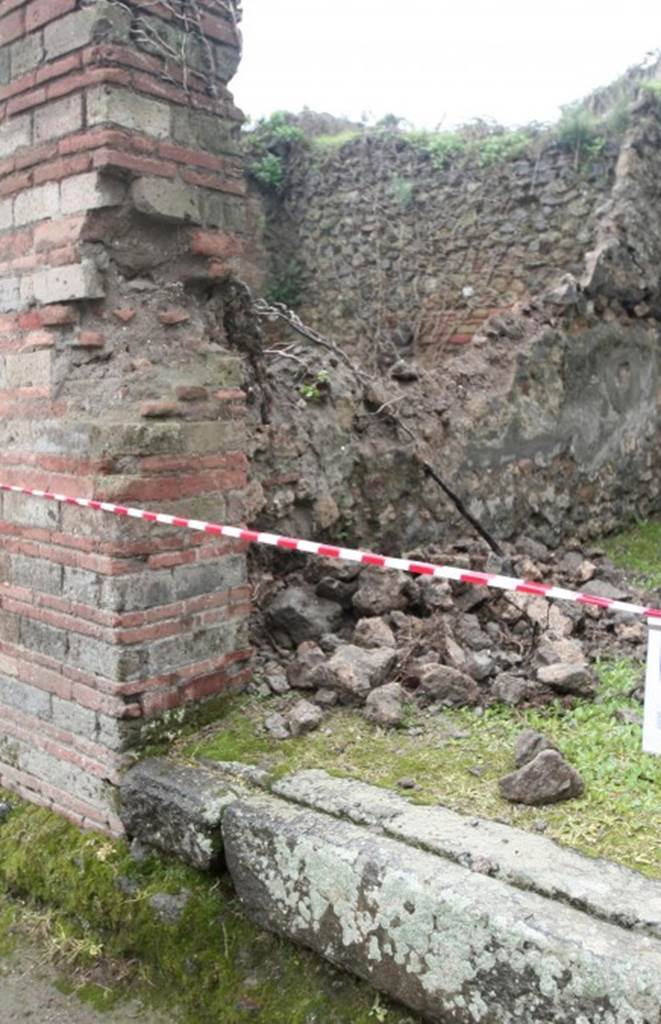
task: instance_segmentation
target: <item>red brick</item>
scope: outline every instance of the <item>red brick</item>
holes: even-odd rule
[[[180,407],[176,402],[160,401],[147,401],[140,404],[140,416],[146,418],[165,418],[180,415]]]
[[[54,180],[60,180],[64,178],[86,172],[91,167],[92,155],[85,153],[60,159],[35,168],[33,175],[33,180],[35,185]]]
[[[81,67],[81,57],[80,52],[64,57],[45,65],[38,69],[35,74],[36,84],[41,84],[54,78],[70,74]]]
[[[57,153],[57,144],[51,143],[35,147],[26,152],[15,157],[15,166],[17,171],[42,163],[55,157]]]
[[[469,343],[473,340],[474,334],[459,333],[451,335],[448,339],[448,343],[454,345],[465,345]]]
[[[20,174],[14,174],[0,181],[0,195],[8,195],[21,191],[30,187],[32,180],[32,172],[25,172]]]
[[[32,0],[27,7],[25,15],[25,24],[26,32],[33,32],[41,26],[62,16],[74,10],[77,5],[77,0]]]
[[[94,348],[103,347],[106,342],[102,333],[91,331],[82,331],[71,343],[73,347]]]
[[[0,0],[0,18],[4,17],[8,13],[13,10],[24,5],[27,0]]]
[[[46,93],[45,88],[41,87],[9,100],[6,108],[8,118],[23,111],[44,103],[46,100]]]
[[[173,307],[158,313],[158,318],[161,324],[168,326],[176,326],[190,321],[190,315],[187,310],[180,307]]]
[[[114,310],[113,315],[124,324],[129,323],[136,315],[136,310],[129,307],[123,307]]]
[[[217,16],[209,14],[203,14],[200,20],[202,30],[205,35],[218,41],[237,47],[239,43],[236,32],[232,24]]]
[[[193,232],[191,240],[191,248],[193,253],[210,257],[217,257],[223,259],[240,255],[243,249],[242,241],[237,237],[224,232],[199,229]]]
[[[4,86],[0,90],[0,99],[8,99],[34,87],[36,83],[37,85],[35,72],[30,72]]]
[[[5,45],[17,39],[23,35],[25,31],[25,10],[19,10],[9,14],[0,21],[0,41]]]
[[[34,233],[34,244],[37,252],[72,243],[79,239],[85,220],[85,216],[77,216],[49,222],[43,223],[36,227]]]
[[[189,149],[170,142],[161,142],[158,147],[158,151],[159,155],[166,159],[189,166],[192,164],[212,170],[216,170],[221,173],[224,169],[224,163],[223,159],[199,149]]]
[[[78,322],[79,312],[74,306],[54,305],[49,305],[41,308],[39,312],[43,324],[47,326],[64,326]]]
[[[54,347],[55,343],[55,338],[51,331],[36,330],[27,334],[21,347],[21,351],[33,349],[37,349]]]
[[[108,167],[124,169],[132,171],[139,175],[152,175],[173,178],[177,175],[177,166],[166,164],[161,161],[139,157],[113,149],[104,147],[93,154],[93,165],[97,168],[104,168]]]
[[[208,393],[205,387],[187,386],[181,386],[176,388],[176,396],[179,401],[205,401],[208,397]]]
[[[182,172],[183,179],[188,183],[215,190],[240,195],[245,194],[246,188],[244,183],[215,175],[207,174],[193,170],[185,169]]]

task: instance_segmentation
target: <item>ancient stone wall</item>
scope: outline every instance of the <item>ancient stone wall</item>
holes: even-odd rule
[[[247,227],[242,170],[236,139],[241,117],[226,88],[240,57],[234,5],[216,0],[141,2],[53,0],[1,0],[0,19],[0,475],[5,482],[239,522],[243,518],[246,477],[243,371],[231,334],[244,296],[235,279]],[[243,551],[229,542],[4,494],[0,514],[2,540],[0,604],[0,782],[85,824],[117,832],[122,827],[113,810],[113,784],[155,720],[240,683],[246,677],[248,592]]]
[[[279,327],[269,338],[269,374],[279,397],[271,426],[257,437],[251,468],[264,487],[263,521],[284,531],[316,532],[327,528],[392,552],[466,533],[467,524],[423,467],[431,464],[496,539],[529,533],[552,545],[570,536],[594,537],[661,508],[658,453],[661,226],[658,209],[658,182],[661,171],[661,124],[658,98],[649,90],[629,110],[629,128],[618,143],[570,153],[553,141],[538,139],[526,153],[484,162],[477,151],[452,157],[442,169],[404,139],[365,136],[321,158],[315,149],[294,151],[282,195],[266,199],[266,235],[275,287],[299,284],[298,310],[305,321],[344,347],[362,376],[325,348]],[[313,391],[321,369],[323,386]]]
[[[351,347],[393,343],[398,351],[436,365],[447,347],[467,345],[488,316],[508,311],[521,298],[538,295],[555,277],[565,272],[580,275],[585,252],[594,246],[599,208],[612,189],[617,147],[610,145],[596,158],[581,157],[556,144],[536,142],[516,159],[498,158],[481,149],[449,154],[444,160],[405,138],[387,134],[366,134],[329,150],[316,147],[299,151],[290,164],[282,202],[270,204],[271,276],[276,285],[293,276],[300,284],[299,305],[303,316]]]

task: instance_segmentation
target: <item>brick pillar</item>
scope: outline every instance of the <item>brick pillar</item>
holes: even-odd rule
[[[242,363],[225,329],[229,300],[238,301],[234,273],[240,270],[247,209],[236,135],[242,118],[225,86],[238,64],[239,44],[231,4],[218,0],[179,0],[141,5],[139,0],[0,0],[0,476],[4,481],[234,522],[243,520],[246,473]],[[0,513],[0,784],[60,811],[83,825],[115,832],[122,828],[113,811],[113,787],[124,764],[163,720],[179,722],[185,708],[246,680],[248,603],[244,551],[222,540],[4,494]]]

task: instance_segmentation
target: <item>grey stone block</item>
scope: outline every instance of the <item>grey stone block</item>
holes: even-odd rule
[[[0,124],[0,158],[11,156],[19,147],[30,145],[32,138],[32,120],[30,115],[26,114],[7,119]]]
[[[118,682],[129,681],[139,678],[143,672],[146,653],[144,648],[138,646],[124,647],[107,644],[94,638],[71,633],[67,657],[67,663],[73,666]]]
[[[68,635],[65,631],[23,616],[20,621],[20,638],[21,644],[30,650],[45,654],[59,660],[65,660],[68,648]]]
[[[46,720],[51,718],[51,697],[49,693],[26,684],[16,679],[0,676],[0,703],[8,706],[27,714]],[[0,710],[0,718],[3,716]]]
[[[103,297],[105,291],[101,275],[93,262],[85,260],[79,263],[50,268],[35,273],[33,277],[33,293],[36,301],[45,304]]]
[[[0,280],[0,313],[12,312],[22,307],[22,301],[20,289],[20,281],[16,278],[8,277]]]
[[[127,191],[127,184],[109,175],[94,171],[65,179],[61,185],[61,213],[67,214],[119,205],[123,202]]]
[[[16,79],[36,69],[43,58],[44,50],[40,33],[33,33],[18,40],[7,48],[11,64],[11,80]]]
[[[255,796],[232,803],[224,811],[222,825],[226,860],[238,893],[249,914],[261,925],[312,948],[341,967],[353,971],[434,1022],[509,1024],[552,1021],[556,1024],[657,1024],[661,999],[661,945],[657,940],[595,919],[575,909],[470,870],[452,862],[313,811],[298,809],[268,796]]]
[[[47,57],[52,59],[93,42],[127,41],[129,37],[131,25],[131,17],[128,9],[107,0],[97,0],[93,5],[58,19],[47,25],[44,30],[44,40]]]
[[[60,594],[62,589],[62,566],[55,562],[14,554],[11,558],[11,576],[14,583],[20,586],[52,594]]]
[[[141,762],[124,776],[121,788],[121,817],[128,835],[138,838],[141,842],[175,855],[198,869],[207,870],[218,861],[222,850],[220,823],[223,810],[247,790],[238,778],[233,779],[221,768],[180,765],[161,757]]]
[[[331,815],[345,818],[356,824],[379,829],[385,834],[454,861],[478,872],[488,869],[490,875],[519,888],[583,909],[604,920],[661,938],[661,884],[611,862],[587,857],[548,838],[485,819],[467,817],[444,807],[415,806],[398,794],[351,779],[332,778],[323,770],[306,770],[287,777],[273,784],[273,792],[287,799]]]
[[[131,187],[131,198],[136,209],[145,214],[163,220],[202,223],[200,200],[200,190],[181,181],[154,177],[144,177],[136,180]]]
[[[132,130],[145,131],[150,135],[159,138],[167,138],[170,134],[170,107],[165,103],[148,98],[142,94],[118,87],[104,85],[87,90],[87,117],[88,127],[106,123],[118,125]]]
[[[96,713],[72,701],[63,700],[53,694],[52,701],[52,718],[55,725],[92,741],[96,738]]]

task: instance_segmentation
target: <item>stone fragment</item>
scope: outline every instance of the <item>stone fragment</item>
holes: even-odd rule
[[[400,683],[392,682],[378,687],[370,692],[365,703],[365,716],[371,721],[384,727],[393,728],[401,724],[404,711],[402,702],[404,695]]]
[[[396,641],[393,632],[382,617],[368,617],[360,619],[353,633],[353,643],[364,648],[396,648]]]
[[[596,579],[589,582],[584,588],[585,593],[612,600],[621,601],[625,601],[629,598],[630,593],[602,579]]]
[[[492,695],[501,702],[514,706],[528,699],[535,690],[535,684],[525,677],[515,675],[508,672],[502,672],[496,678],[491,690]]]
[[[491,638],[482,628],[476,615],[464,614],[457,618],[453,625],[453,631],[456,639],[464,646],[476,651],[488,649],[492,644]]]
[[[123,779],[120,792],[122,821],[128,835],[138,840],[140,844],[158,848],[179,857],[196,868],[207,870],[218,860],[221,850],[220,819],[223,810],[243,789],[229,782],[226,775],[209,767],[192,767],[175,763],[165,758],[155,758],[141,762],[127,772]]]
[[[582,696],[590,696],[594,695],[595,685],[594,678],[590,670],[584,664],[569,662],[571,663],[560,663],[544,666],[538,670],[537,675],[539,682],[548,686],[560,693],[574,694]]]
[[[341,625],[343,618],[342,610],[336,603],[318,598],[301,586],[290,586],[279,592],[267,609],[267,617],[271,626],[286,633],[296,645],[307,640],[315,640],[327,633],[332,633]]]
[[[509,801],[533,806],[550,804],[581,796],[584,790],[584,784],[578,772],[568,764],[560,752],[552,749],[542,751],[516,771],[502,778],[499,783],[500,795]]]
[[[280,695],[289,692],[291,688],[284,671],[278,666],[271,666],[265,673],[265,679],[271,692]]]
[[[353,581],[349,582],[341,580],[331,576],[326,576],[320,580],[316,587],[315,592],[319,597],[336,602],[346,609],[351,609],[353,597],[358,587],[358,583]]]
[[[446,665],[430,665],[422,670],[418,693],[424,703],[439,703],[446,706],[464,706],[478,703],[479,689],[474,679],[465,673]]]
[[[282,715],[278,713],[274,713],[265,719],[264,723],[264,727],[267,731],[274,739],[281,740],[288,739],[290,736],[287,719]]]
[[[8,818],[13,808],[13,806],[10,802],[6,801],[0,801],[0,825],[2,825]]]
[[[324,688],[323,687],[316,690],[312,698],[313,701],[323,707],[329,707],[336,706],[339,701],[339,695],[335,690]]]
[[[582,645],[579,640],[566,637],[560,638],[555,638],[547,633],[540,641],[536,654],[537,661],[543,664],[548,665],[560,662],[581,664],[585,662],[585,654]]]
[[[163,923],[173,925],[178,923],[181,919],[191,899],[191,893],[187,890],[182,890],[178,894],[156,893],[151,896],[149,900],[149,904],[154,913]]]
[[[158,321],[165,326],[176,326],[190,321],[190,314],[186,309],[179,307],[172,307],[158,313]]]
[[[357,613],[362,616],[379,616],[394,610],[403,610],[409,604],[404,589],[409,580],[404,574],[387,571],[376,568],[366,568],[361,575],[359,588],[353,597],[353,605]]]
[[[573,630],[573,624],[570,618],[561,610],[559,606],[540,597],[531,596],[520,593],[510,593],[508,597],[508,604],[512,607],[518,608],[528,620],[536,625],[542,630],[548,630],[560,637],[569,636]]]
[[[287,723],[292,736],[297,737],[312,731],[316,729],[322,721],[323,713],[320,707],[306,700],[300,700],[290,709],[287,715]]]
[[[517,767],[521,767],[530,761],[539,754],[542,750],[557,750],[556,746],[549,738],[538,732],[531,729],[527,729],[520,733],[516,740],[515,749],[515,763]]]
[[[494,658],[487,651],[482,650],[471,653],[467,659],[465,665],[465,671],[474,678],[478,682],[483,681],[490,677],[494,672],[496,665]]]
[[[344,645],[334,654],[324,667],[323,674],[319,673],[319,683],[325,688],[332,689],[338,692],[343,703],[364,702],[371,690],[383,684],[396,659],[396,652],[392,649],[366,649],[351,645]]]
[[[315,689],[316,684],[313,672],[317,666],[325,664],[326,660],[324,653],[318,645],[311,641],[305,641],[298,646],[295,660],[287,667],[287,678],[290,686],[296,689]]]

